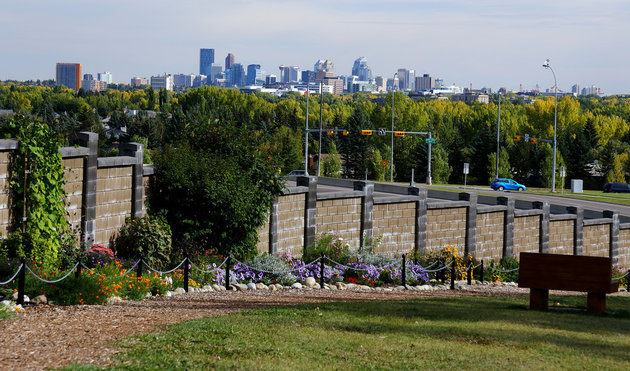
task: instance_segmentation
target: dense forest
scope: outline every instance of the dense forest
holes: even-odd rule
[[[150,152],[166,148],[180,138],[195,135],[205,125],[234,127],[243,132],[254,133],[277,152],[279,169],[284,174],[303,167],[307,97],[293,92],[281,97],[258,93],[248,94],[233,90],[206,87],[179,93],[120,87],[99,93],[72,90],[57,86],[2,83],[0,87],[0,108],[34,116],[47,123],[64,137],[67,145],[73,144],[73,133],[84,130],[100,133],[100,155],[115,155],[117,142],[134,141],[145,143]],[[487,185],[495,174],[498,95],[492,96],[490,104],[468,104],[439,100],[414,100],[400,92],[395,95],[394,128],[399,131],[431,132],[436,141],[432,148],[432,174],[434,183],[463,183],[463,163],[471,163],[467,183]],[[557,187],[568,186],[570,179],[584,179],[586,189],[599,189],[607,181],[626,182],[630,166],[628,155],[630,144],[630,97],[589,97],[559,97],[557,111],[558,166],[566,166],[566,181],[557,175]],[[390,135],[361,136],[362,129],[391,128],[392,118],[391,94],[385,96],[358,94],[343,96],[311,95],[308,105],[310,129],[319,128],[320,120],[324,129],[347,129],[346,136],[339,131],[321,133],[322,175],[364,178],[378,180],[389,179]],[[522,140],[527,133],[531,138],[553,139],[554,97],[539,96],[529,105],[514,94],[500,95],[501,103],[499,177],[511,177],[532,187],[551,187],[552,146],[539,140],[536,144]],[[422,134],[394,138],[394,177],[396,181],[409,181],[414,168],[416,180],[423,180],[427,169],[427,145]],[[317,154],[320,147],[318,132],[309,134],[309,154]],[[340,167],[332,160],[338,152],[344,164]],[[310,163],[312,172],[317,173],[317,162]],[[151,162],[150,154],[144,161]]]

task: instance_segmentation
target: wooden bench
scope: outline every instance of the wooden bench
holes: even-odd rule
[[[612,264],[612,258],[535,253],[520,253],[519,287],[530,288],[530,309],[538,309],[543,310],[548,309],[548,298],[550,289],[571,291],[587,292],[587,312],[605,312],[606,294],[618,292],[619,282],[611,282]]]

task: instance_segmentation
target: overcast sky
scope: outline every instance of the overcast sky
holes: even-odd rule
[[[228,52],[234,53],[237,63],[245,65],[258,63],[266,73],[279,74],[278,65],[294,65],[310,70],[318,59],[333,59],[338,75],[349,75],[354,59],[365,56],[375,76],[391,77],[398,68],[409,68],[442,79],[449,85],[517,89],[550,88],[553,84],[553,75],[542,67],[544,60],[549,57],[561,89],[569,91],[573,84],[598,86],[607,94],[630,93],[630,0],[323,0],[183,0],[173,1],[149,0],[0,0],[2,31],[0,35],[0,80],[50,79],[55,77],[55,62],[82,62],[84,73],[112,72],[115,82],[128,83],[132,76],[146,77],[165,73],[199,73],[199,48],[215,48],[215,64],[223,65]]]

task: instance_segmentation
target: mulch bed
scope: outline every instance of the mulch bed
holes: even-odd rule
[[[3,340],[0,349],[0,369],[24,369],[37,370],[65,366],[76,362],[84,364],[109,365],[112,355],[122,350],[111,344],[130,335],[143,334],[158,331],[166,325],[197,318],[219,315],[245,310],[313,302],[391,300],[431,297],[441,297],[475,295],[511,297],[528,295],[528,290],[524,289],[476,285],[471,291],[446,290],[432,291],[398,291],[388,292],[370,291],[300,290],[192,293],[170,297],[154,297],[139,301],[124,301],[113,304],[88,306],[80,305],[63,307],[47,305],[28,307],[26,313],[10,320],[0,321],[0,330]]]

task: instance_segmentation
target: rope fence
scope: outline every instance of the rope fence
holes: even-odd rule
[[[451,268],[450,283],[451,289],[455,289],[455,282],[456,274],[466,274],[467,283],[471,284],[473,273],[479,268],[480,281],[484,283],[484,273],[498,272],[504,274],[518,271],[519,267],[509,270],[501,269],[491,266],[484,268],[483,259],[477,266],[470,262],[467,267],[459,268],[455,265],[456,259],[454,255],[447,263],[444,258],[440,258],[427,267],[412,263],[406,263],[406,254],[403,254],[400,264],[396,262],[381,266],[373,266],[366,268],[357,267],[347,264],[342,264],[322,254],[311,262],[292,269],[286,269],[277,271],[261,269],[244,263],[230,255],[219,265],[209,270],[205,270],[192,263],[187,256],[173,268],[166,271],[157,270],[141,258],[137,261],[127,270],[114,278],[126,276],[132,272],[136,272],[137,277],[142,277],[142,267],[146,266],[149,270],[161,275],[168,274],[184,267],[184,290],[188,293],[189,269],[193,268],[202,273],[224,272],[226,290],[230,288],[230,284],[236,281],[235,275],[231,275],[230,268],[232,261],[241,268],[245,268],[261,274],[261,279],[263,274],[280,275],[298,272],[310,271],[316,276],[319,267],[320,288],[325,288],[325,260],[334,265],[329,268],[348,270],[360,272],[371,272],[394,267],[401,270],[402,285],[406,287],[406,275],[408,269],[416,275],[418,270],[423,274],[435,273],[435,277],[442,282],[446,282],[446,269]],[[60,282],[68,278],[74,271],[76,279],[81,275],[81,268],[94,272],[94,268],[89,268],[79,260],[63,277],[55,280],[48,280],[36,274],[26,263],[23,257],[21,263],[11,278],[4,282],[0,282],[0,285],[6,285],[18,278],[18,293],[17,304],[24,304],[24,296],[25,276],[27,270],[35,279],[48,284],[52,284]],[[630,275],[630,269],[624,275],[612,279],[613,282],[621,280]],[[436,265],[440,266],[430,270]]]

